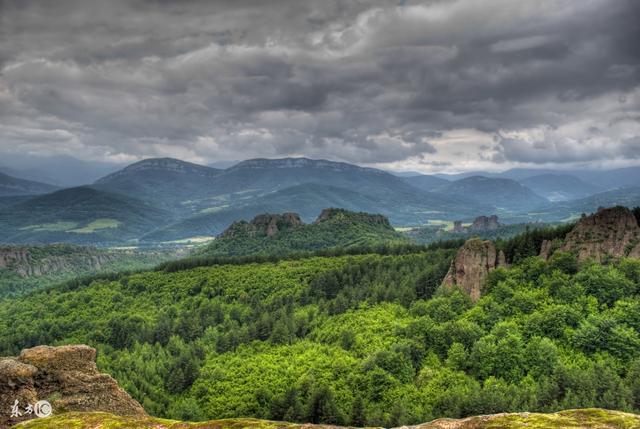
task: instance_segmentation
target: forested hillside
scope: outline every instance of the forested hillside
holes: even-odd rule
[[[393,229],[386,216],[352,212],[341,209],[324,209],[313,224],[304,224],[297,214],[274,215],[268,214],[260,215],[249,222],[243,221],[235,222],[214,241],[198,253],[207,256],[229,256],[259,254],[268,255],[283,255],[295,252],[311,251],[339,246],[345,248],[356,246],[369,246],[377,244],[408,243],[407,239]],[[292,218],[293,222],[284,220],[285,215]]]
[[[166,264],[162,270],[72,283],[67,286],[0,303],[0,320],[13,328],[0,331],[0,355],[10,355],[35,344],[85,343],[99,348],[99,369],[112,374],[152,415],[194,420],[244,416],[303,422],[396,426],[445,416],[456,417],[507,411],[545,411],[590,406],[640,411],[640,260],[625,260],[606,266],[578,263],[572,255],[557,252],[548,262],[528,255],[535,254],[538,236],[529,235],[500,245],[518,265],[493,271],[476,305],[458,289],[438,289],[456,249],[449,247],[389,249],[385,254],[371,254],[293,258],[271,262],[255,257],[253,263],[229,260],[226,265],[195,266],[204,262]]]

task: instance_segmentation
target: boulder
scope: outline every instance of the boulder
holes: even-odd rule
[[[11,357],[0,359],[0,409],[9,411],[17,399],[22,417],[11,417],[10,413],[0,413],[0,427],[5,427],[36,416],[26,414],[25,409],[28,403],[32,405],[41,400],[50,402],[54,414],[70,411],[102,411],[125,416],[146,416],[144,409],[121,388],[113,378],[98,371],[95,361],[96,357],[96,350],[83,344],[59,347],[41,346],[23,350],[17,358]]]

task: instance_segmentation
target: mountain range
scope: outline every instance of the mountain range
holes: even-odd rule
[[[105,175],[89,185],[60,189],[54,185],[22,179],[5,174],[0,174],[0,243],[40,243],[63,242],[105,244],[173,241],[199,236],[216,236],[235,221],[251,219],[262,213],[296,212],[306,222],[311,222],[323,208],[336,207],[358,212],[382,213],[395,227],[418,226],[430,221],[470,220],[479,215],[498,214],[505,222],[556,221],[575,217],[584,212],[594,211],[600,205],[640,205],[640,191],[627,185],[640,183],[640,168],[632,168],[607,171],[559,172],[551,170],[512,170],[502,173],[479,173],[454,176],[409,174],[401,175],[341,162],[295,158],[246,160],[223,169],[200,165],[170,158],[157,158],[140,161]]]
[[[27,195],[34,195],[48,193],[58,189],[56,186],[51,185],[44,183],[22,179],[10,176],[0,172],[0,197]]]

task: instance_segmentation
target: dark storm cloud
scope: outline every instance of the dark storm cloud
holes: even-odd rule
[[[27,150],[127,161],[146,156],[166,155],[204,161],[264,156],[306,155],[365,163],[397,163],[406,160],[427,168],[522,163],[538,164],[640,159],[640,54],[639,3],[633,0],[604,1],[545,0],[534,2],[452,0],[416,2],[368,1],[109,1],[0,1],[0,151]]]

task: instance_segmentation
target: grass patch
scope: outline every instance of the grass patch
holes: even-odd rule
[[[20,228],[20,230],[31,231],[50,231],[54,232],[63,231],[68,231],[78,226],[77,222],[65,221],[57,221],[59,222],[33,225],[28,226]]]
[[[89,234],[93,233],[98,230],[104,229],[117,228],[121,225],[121,222],[115,219],[105,218],[101,218],[91,222],[87,225],[81,228],[74,229],[67,231],[69,232],[81,234]]]

